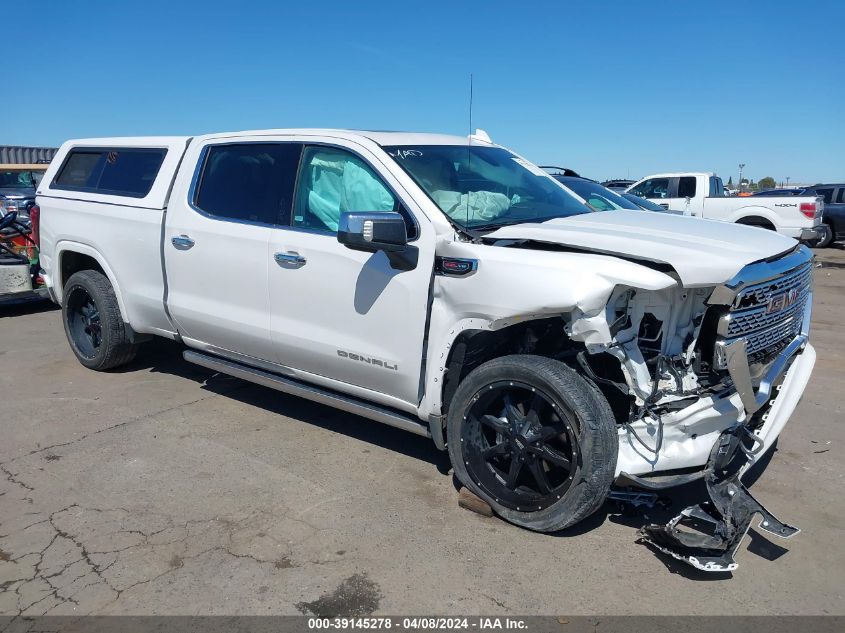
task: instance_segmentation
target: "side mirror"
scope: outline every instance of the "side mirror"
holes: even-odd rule
[[[408,245],[406,224],[402,215],[396,212],[343,212],[340,217],[337,235],[338,242],[353,250],[368,252],[384,251],[393,268],[399,270],[411,270],[416,267],[418,260],[418,249],[414,246]]]

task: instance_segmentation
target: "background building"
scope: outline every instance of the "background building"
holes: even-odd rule
[[[52,160],[58,148],[38,147],[12,146],[4,146],[0,145],[0,164],[25,164],[48,163]]]

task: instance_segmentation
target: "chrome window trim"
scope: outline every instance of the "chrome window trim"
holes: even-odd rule
[[[324,146],[346,151],[354,155],[367,165],[376,173],[410,217],[417,235],[407,243],[417,242],[422,236],[422,228],[416,216],[396,190],[384,177],[383,172],[358,152],[341,144],[318,141],[293,140],[254,140],[246,141],[228,140],[224,142],[207,142],[200,151],[187,194],[187,205],[198,214],[210,220],[278,229],[317,235],[336,236],[336,231],[315,229],[307,227],[297,227],[292,224],[295,197],[299,182],[299,176],[301,167],[302,153],[300,155],[290,208],[290,213],[286,223],[268,223],[255,221],[235,219],[212,215],[199,208],[195,203],[199,185],[205,166],[208,152],[212,147],[253,144],[296,144],[301,146],[303,153],[307,146]]]

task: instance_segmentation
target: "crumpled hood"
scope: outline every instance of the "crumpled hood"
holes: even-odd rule
[[[605,254],[614,254],[671,265],[680,277],[684,286],[712,285],[726,282],[746,265],[794,249],[796,241],[772,231],[724,222],[644,211],[619,210],[590,213],[538,223],[522,224],[503,227],[484,236],[489,239],[526,240],[563,245]]]

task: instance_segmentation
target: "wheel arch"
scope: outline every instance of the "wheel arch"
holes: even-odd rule
[[[749,206],[737,210],[732,220],[735,223],[747,225],[771,227],[776,230],[782,224],[779,217],[768,208],[760,206]]]
[[[515,354],[526,354],[552,358],[574,357],[578,352],[587,349],[583,343],[571,340],[564,329],[565,319],[562,315],[542,316],[509,324],[501,328],[479,327],[480,323],[471,323],[457,332],[448,347],[442,367],[442,380],[438,391],[440,415],[445,416],[448,412],[450,402],[461,381],[474,369],[484,363],[494,359]]]
[[[58,276],[53,281],[53,290],[58,302],[62,302],[64,294],[64,286],[71,275],[82,270],[97,270],[107,277],[115,293],[121,317],[125,323],[129,322],[122,294],[116,276],[106,260],[97,250],[88,245],[70,241],[60,241],[56,246],[57,268]]]

